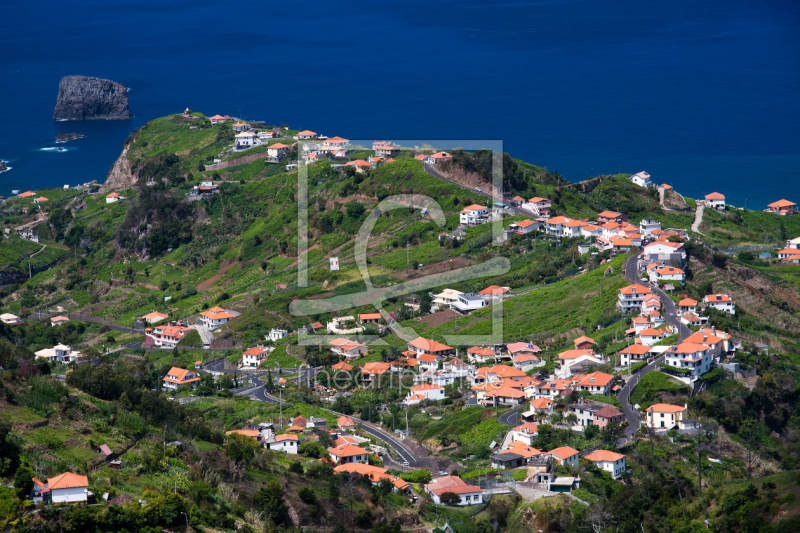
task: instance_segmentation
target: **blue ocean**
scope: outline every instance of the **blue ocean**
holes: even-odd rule
[[[139,0],[132,2],[31,0],[4,3],[0,44],[0,156],[13,169],[0,175],[0,193],[104,179],[128,134],[148,120],[189,108],[209,114],[227,114],[352,138],[503,139],[505,151],[576,181],[600,173],[648,171],[657,183],[667,182],[694,198],[718,190],[733,204],[759,209],[782,197],[800,202],[800,3],[795,0],[669,1],[542,0],[501,3],[475,1],[225,2],[206,0]],[[72,73],[111,79],[129,86],[133,121],[53,122],[59,79]],[[67,151],[52,150],[58,131],[83,133],[88,137],[65,144]]]

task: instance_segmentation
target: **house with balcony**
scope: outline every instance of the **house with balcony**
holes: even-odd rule
[[[257,135],[251,131],[245,131],[235,135],[235,150],[239,151],[246,150],[255,146],[256,144]]]
[[[648,360],[653,354],[651,346],[643,343],[637,343],[627,347],[620,351],[621,359],[621,366],[628,366],[638,362]]]
[[[784,216],[788,216],[796,214],[798,212],[797,205],[794,203],[784,199],[768,204],[768,208],[766,211]]]
[[[174,349],[182,338],[192,330],[192,328],[176,325],[161,325],[154,328],[149,328],[145,329],[145,345],[152,344],[152,347]]]
[[[52,364],[60,362],[66,363],[77,362],[82,356],[81,352],[74,350],[69,346],[63,344],[59,344],[54,347],[40,350],[35,353],[35,359],[44,359]]]
[[[548,199],[540,197],[534,197],[528,200],[527,205],[523,205],[523,207],[529,207],[531,211],[539,215],[549,211],[551,207],[551,203]]]
[[[604,211],[597,214],[598,222],[601,225],[611,222],[616,222],[614,223],[621,224],[627,222],[628,218],[626,214],[610,211]]]
[[[710,370],[713,364],[713,355],[709,345],[695,343],[683,342],[668,349],[665,353],[665,364],[672,367],[687,370],[686,377],[693,381]]]
[[[638,313],[641,309],[645,297],[654,293],[647,287],[639,284],[633,284],[626,287],[619,289],[618,302],[617,304],[623,313],[627,313],[633,311]]]
[[[444,399],[446,396],[444,387],[440,385],[423,383],[411,387],[407,396],[404,402],[407,405],[413,405],[426,400],[437,401]]]
[[[200,380],[200,377],[195,372],[173,366],[163,378],[163,388],[166,390],[174,390],[183,385],[189,385],[193,388],[196,387]]]
[[[400,150],[400,146],[395,145],[389,141],[377,141],[373,143],[372,149],[378,157],[391,157],[398,154]]]
[[[577,468],[579,461],[579,452],[568,446],[557,448],[548,452],[544,452],[544,455],[552,457],[555,462],[557,462],[563,466],[569,466],[573,468]]]
[[[470,372],[475,371],[476,367],[462,361],[461,359],[455,358],[443,363],[443,370],[452,374],[454,378],[458,379],[461,378],[466,378]]]
[[[444,289],[441,293],[434,295],[432,303],[442,308],[447,308],[457,301],[458,296],[463,294],[462,292],[452,289]]]
[[[679,301],[677,308],[677,312],[678,316],[682,316],[688,314],[697,315],[697,306],[698,302],[692,298],[686,297]]]
[[[657,262],[664,265],[673,264],[685,265],[687,257],[684,244],[680,242],[672,242],[665,240],[659,240],[644,246],[641,259],[648,262]]]
[[[286,157],[288,152],[289,146],[281,143],[277,143],[272,145],[268,146],[267,151],[268,156],[266,160],[271,163],[279,163]]]
[[[265,360],[270,353],[270,349],[259,345],[243,352],[242,361],[242,367],[247,368],[258,368]]]
[[[642,219],[639,224],[639,232],[643,237],[648,237],[652,236],[661,231],[661,223],[653,219]]]
[[[664,267],[655,268],[649,271],[649,278],[651,282],[675,282],[685,285],[685,273],[682,269],[672,266],[662,266]]]
[[[346,339],[336,339],[330,342],[330,348],[332,352],[350,361],[357,359],[364,355],[368,352],[368,348],[366,345]]]
[[[483,296],[473,293],[463,293],[459,295],[454,303],[450,305],[450,308],[458,312],[463,315],[471,313],[471,312],[489,305],[487,301]]]
[[[473,226],[483,224],[488,221],[489,213],[488,207],[477,204],[473,204],[463,209],[460,213],[460,224],[468,226]]]
[[[392,369],[392,363],[385,363],[381,361],[377,361],[372,363],[366,363],[361,369],[361,382],[365,388],[371,387],[373,383],[378,383],[383,375]]]

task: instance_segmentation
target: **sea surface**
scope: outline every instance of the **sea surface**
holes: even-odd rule
[[[0,175],[0,193],[104,180],[127,135],[148,120],[189,108],[209,114],[230,114],[348,138],[431,139],[503,139],[505,151],[577,181],[599,173],[648,171],[657,183],[667,182],[693,198],[718,190],[732,203],[759,210],[780,197],[800,202],[800,1],[757,0],[644,2],[624,0],[462,1],[226,2],[206,0],[141,0],[134,2],[29,0],[3,3],[0,37],[0,155],[13,169]],[[52,118],[60,77],[74,73],[111,79],[129,86],[133,121],[54,122]],[[58,131],[83,133],[88,137],[65,144],[67,152],[52,151]]]

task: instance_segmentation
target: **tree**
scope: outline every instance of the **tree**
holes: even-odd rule
[[[284,523],[288,516],[288,507],[284,500],[284,492],[277,481],[270,481],[263,487],[257,491],[253,497],[253,503],[256,509],[265,513],[276,525],[280,525]]]
[[[761,462],[757,452],[761,445],[764,435],[762,424],[752,417],[748,417],[742,424],[739,434],[745,444],[747,452],[745,459],[745,464],[747,471],[747,477],[749,480],[752,476],[752,471]]]
[[[601,432],[601,442],[607,447],[615,447],[620,438],[624,437],[624,431],[621,425],[617,422],[611,422],[605,426]]]
[[[440,495],[440,502],[444,505],[459,505],[461,502],[461,498],[458,494],[451,492],[445,492]]]
[[[12,440],[11,431],[11,423],[3,419],[0,419],[0,476],[17,470],[19,465],[20,446],[16,440]]]
[[[164,291],[168,290],[169,286],[169,284],[166,280],[162,280],[162,281],[160,284],[160,290],[163,291]]]
[[[601,503],[598,503],[587,512],[586,516],[586,520],[592,529],[594,533],[605,533],[609,526],[614,523],[614,515],[605,509]]]
[[[33,478],[35,474],[31,468],[26,465],[21,465],[16,471],[14,478],[14,486],[17,490],[19,498],[23,499],[30,494],[33,488]]]
[[[317,500],[314,490],[308,487],[302,487],[298,492],[298,496],[304,503],[309,504],[316,504]]]
[[[420,314],[429,314],[431,310],[432,302],[432,298],[430,294],[426,291],[422,296],[420,300]]]
[[[593,439],[594,438],[600,433],[600,429],[599,426],[592,424],[593,425],[586,426],[584,430],[584,436],[589,439]]]

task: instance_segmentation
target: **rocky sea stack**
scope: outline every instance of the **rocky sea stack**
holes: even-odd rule
[[[66,76],[60,81],[58,98],[54,113],[54,120],[88,120],[111,119],[129,119],[133,116],[129,108],[129,100],[127,88],[123,85],[114,81],[84,76]]]

